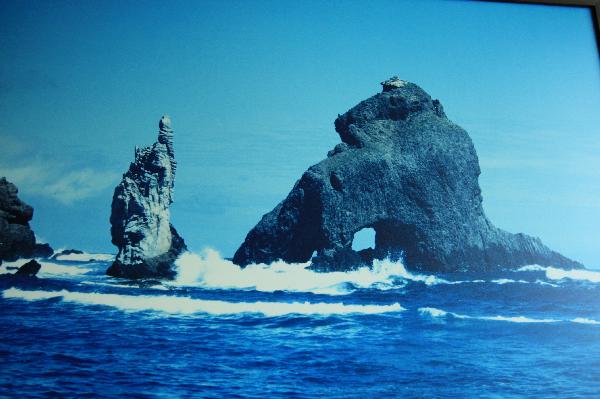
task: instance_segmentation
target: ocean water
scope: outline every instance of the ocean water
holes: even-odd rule
[[[307,269],[308,264],[290,265],[283,262],[240,269],[209,249],[200,254],[187,253],[178,260],[179,278],[166,284],[155,281],[132,283],[104,276],[111,255],[73,255],[51,262],[44,260],[38,278],[19,278],[10,275],[22,261],[3,264],[0,269],[0,397],[145,398],[373,398],[386,397],[425,398],[600,398],[600,271],[568,271],[534,265],[490,275],[427,275],[408,272],[400,262],[376,261],[372,268],[345,273],[315,273]]]

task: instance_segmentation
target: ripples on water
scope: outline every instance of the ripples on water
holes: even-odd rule
[[[571,271],[533,266],[491,275],[425,275],[408,272],[400,263],[377,261],[371,270],[318,274],[307,269],[308,264],[254,265],[242,270],[209,250],[200,255],[186,254],[178,262],[180,273],[177,281],[162,284],[153,280],[134,284],[103,276],[110,259],[94,255],[43,263],[38,279],[18,279],[7,274],[0,275],[0,360],[0,396],[41,397],[284,397],[303,398],[326,397],[549,397],[600,397],[600,273],[593,271]],[[13,272],[18,263],[3,263],[0,273]]]

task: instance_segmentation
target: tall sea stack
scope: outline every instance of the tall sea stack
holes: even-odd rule
[[[373,258],[403,259],[409,268],[441,272],[466,271],[487,271],[533,264],[548,265],[566,268],[581,268],[581,264],[552,251],[538,239],[522,234],[512,234],[495,227],[484,214],[481,191],[478,181],[480,170],[477,154],[468,133],[447,118],[440,102],[433,99],[418,86],[395,77],[382,83],[383,91],[357,105],[336,119],[335,128],[342,142],[329,152],[327,158],[308,169],[296,183],[290,194],[251,230],[233,258],[234,263],[244,266],[253,263],[269,263],[279,259],[289,262],[306,262],[312,259],[313,267],[320,270],[346,270],[372,262]],[[357,252],[352,249],[354,234],[364,228],[375,229],[375,248]]]
[[[164,116],[160,119],[158,139],[152,146],[144,148],[135,148],[135,159],[114,192],[110,219],[112,243],[118,247],[118,253],[114,262],[107,271],[108,275],[133,279],[140,278],[156,278],[173,279],[176,274],[173,265],[178,256],[187,249],[184,241],[170,223],[170,206],[172,202],[176,167],[173,146],[173,133],[170,117]]]

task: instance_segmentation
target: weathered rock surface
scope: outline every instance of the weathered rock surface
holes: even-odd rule
[[[439,101],[433,99],[418,86],[395,77],[382,83],[384,91],[364,101],[335,120],[335,128],[342,140],[323,161],[309,168],[296,183],[289,195],[260,221],[249,233],[232,260],[237,264],[269,263],[279,259],[289,262],[307,262],[316,250],[312,267],[322,270],[344,270],[370,263],[373,258],[402,258],[409,268],[441,272],[462,271],[486,271],[532,264],[549,265],[568,268],[578,268],[583,266],[551,250],[538,239],[522,234],[511,234],[495,227],[484,214],[478,178],[480,169],[474,146],[467,132],[447,118]],[[375,248],[357,252],[351,249],[354,234],[364,228],[372,228],[376,231]]]
[[[135,159],[119,184],[115,189],[112,203],[111,228],[112,243],[118,247],[118,253],[107,274],[117,277],[134,278],[175,278],[176,272],[172,265],[179,255],[187,249],[184,242],[170,222],[170,206],[172,202],[176,166],[173,147],[173,132],[169,117],[163,116],[159,123],[158,141],[151,146],[141,149],[135,148]]]
[[[42,266],[35,260],[33,259],[28,262],[24,264],[16,271],[15,275],[29,276],[32,277],[36,275],[40,270]]]
[[[29,224],[33,216],[33,208],[19,199],[17,195],[18,191],[17,187],[12,183],[7,181],[3,176],[0,180],[0,260],[7,260],[12,261],[19,258],[30,257],[47,257],[53,254],[52,248],[47,244],[36,244],[35,236]]]

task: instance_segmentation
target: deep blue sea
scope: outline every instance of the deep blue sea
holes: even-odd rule
[[[254,265],[242,270],[209,249],[201,254],[186,254],[178,262],[181,271],[177,281],[130,283],[104,276],[111,257],[92,255],[72,255],[56,261],[43,261],[39,278],[19,278],[9,275],[21,262],[3,263],[0,272],[0,324],[0,397],[139,398],[350,398],[600,398],[600,271],[570,271],[532,266],[491,275],[429,275],[408,272],[400,263],[376,262],[372,268],[352,272],[318,274],[306,269],[306,265]]]

